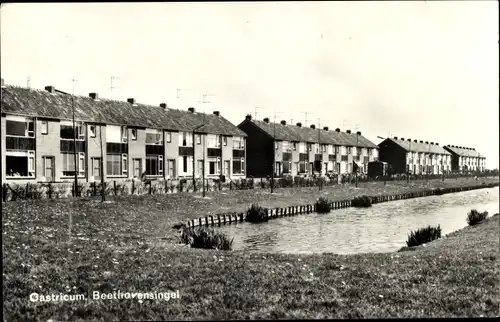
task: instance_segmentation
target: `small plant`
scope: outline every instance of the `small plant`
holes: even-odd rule
[[[227,235],[221,232],[217,232],[213,229],[204,227],[190,228],[184,227],[180,238],[182,243],[191,245],[192,248],[214,249],[223,250],[232,250],[233,239],[229,239]]]
[[[488,215],[488,211],[480,212],[475,209],[472,209],[467,215],[467,221],[468,225],[473,226],[478,224],[485,220]]]
[[[372,205],[372,198],[368,196],[364,195],[362,196],[356,197],[352,200],[351,205],[355,207],[371,207]]]
[[[411,231],[409,235],[408,234],[407,246],[410,247],[416,246],[433,241],[441,237],[441,228],[439,224],[437,227],[432,227],[429,225],[428,227],[422,228],[415,231]]]
[[[442,195],[444,194],[444,190],[440,188],[436,188],[435,191],[435,195]]]
[[[317,213],[329,213],[331,209],[330,206],[328,199],[323,197],[321,197],[316,201],[315,205],[315,209]]]
[[[247,211],[246,221],[255,223],[260,222],[268,221],[268,217],[266,215],[266,210],[262,207],[256,204],[252,204],[250,208]]]

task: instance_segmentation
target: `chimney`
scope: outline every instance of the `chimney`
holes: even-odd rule
[[[351,134],[351,130],[346,130],[346,133]]]
[[[169,106],[165,103],[160,103],[159,106],[164,109],[165,109]]]
[[[311,124],[310,127],[311,129],[315,129],[315,125],[313,124]]]
[[[431,145],[434,145],[434,142],[430,142]]]
[[[302,122],[301,124],[300,122],[295,125],[298,127],[302,127]]]
[[[4,78],[1,78],[1,87],[4,88],[5,87],[5,83]]]
[[[89,97],[90,97],[95,100],[97,100],[99,98],[97,93],[89,93]]]
[[[136,102],[135,98],[129,98],[128,97],[127,102],[133,105],[137,104],[136,103]]]
[[[282,125],[286,125],[286,121],[284,120],[282,120],[281,123]]]
[[[435,145],[439,146],[439,143],[435,143]]]
[[[336,132],[340,132],[340,128],[336,128],[335,130]]]
[[[217,116],[220,116],[220,111],[214,111],[213,114]]]
[[[46,86],[45,89],[47,91],[50,93],[53,93],[51,94],[55,93],[55,87],[53,86]]]
[[[269,117],[268,119],[267,117],[263,119],[265,121],[263,122],[269,123]]]
[[[395,135],[393,139],[396,140],[399,138],[396,136]]]
[[[408,137],[407,141],[411,142],[411,139],[409,138]]]
[[[427,141],[425,141],[425,144],[429,144],[429,142]]]
[[[402,138],[400,139],[403,141],[406,139]]]
[[[418,140],[414,139],[414,143],[418,143]]]
[[[194,113],[195,112],[195,108],[193,107],[189,107],[188,110],[189,112]]]
[[[247,114],[245,118],[247,120],[251,120],[252,118],[251,114]]]
[[[324,131],[328,131],[330,129],[328,127],[324,127],[323,129]]]

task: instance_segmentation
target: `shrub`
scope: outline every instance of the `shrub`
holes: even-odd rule
[[[442,195],[444,194],[444,190],[440,188],[436,188],[435,191],[435,195]]]
[[[316,201],[315,205],[315,209],[317,213],[329,213],[331,209],[330,206],[328,199],[323,197],[321,197]]]
[[[473,226],[477,224],[478,224],[484,220],[485,220],[488,215],[488,211],[480,212],[475,209],[473,209],[468,213],[467,217],[467,221],[468,225]]]
[[[409,235],[408,234],[407,246],[410,247],[416,246],[433,241],[441,237],[441,228],[439,224],[437,227],[432,227],[429,225],[428,227],[422,228],[415,231],[411,231]]]
[[[368,196],[364,195],[362,196],[356,197],[352,200],[351,205],[355,207],[371,207],[372,205],[372,198]]]
[[[181,242],[189,245],[193,248],[213,249],[224,250],[232,250],[233,239],[229,239],[227,235],[221,232],[217,232],[210,228],[202,227],[192,228],[188,228],[184,227],[181,236]]]
[[[257,223],[257,222],[261,222],[268,221],[268,217],[266,215],[266,210],[262,207],[256,204],[252,204],[250,208],[247,211],[247,213],[245,221]]]

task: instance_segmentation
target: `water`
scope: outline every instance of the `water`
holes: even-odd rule
[[[482,211],[488,211],[490,217],[499,211],[499,188],[495,187],[464,192],[403,200],[377,204],[369,208],[351,208],[334,210],[328,214],[306,214],[269,220],[267,223],[256,224],[244,223],[223,226],[216,228],[234,238],[233,249],[239,250],[290,253],[314,253],[329,252],[341,254],[393,252],[406,245],[407,237],[410,231],[425,227],[429,225],[434,226],[440,225],[442,229],[442,235],[452,232],[467,226],[466,217],[468,211],[475,209]]]

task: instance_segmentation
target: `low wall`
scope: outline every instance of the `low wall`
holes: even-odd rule
[[[478,185],[474,186],[450,188],[438,188],[417,192],[392,195],[370,196],[373,204],[408,199],[453,193],[479,189],[489,188],[499,186],[499,183],[492,183],[490,184]],[[180,225],[176,225],[176,227],[185,227],[192,228],[200,226],[210,226],[244,222],[247,214],[244,212],[230,212],[215,215],[211,215],[188,221]],[[302,205],[279,208],[265,208],[267,218],[271,219],[302,214],[307,214],[315,212],[315,204]],[[330,202],[331,210],[347,208],[351,207],[352,203],[352,199]]]

